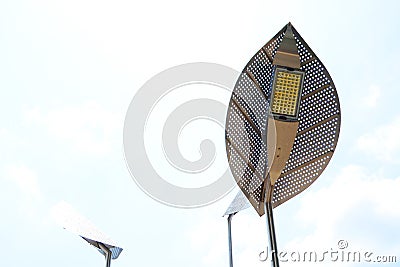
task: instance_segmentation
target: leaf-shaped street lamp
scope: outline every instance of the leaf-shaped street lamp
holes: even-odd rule
[[[273,266],[278,266],[276,242],[272,209],[282,204],[300,193],[312,184],[321,174],[329,162],[336,147],[340,128],[340,105],[335,86],[326,68],[291,24],[290,22],[253,56],[241,73],[233,90],[227,113],[226,126],[226,151],[231,171],[240,189],[260,216],[266,213],[268,225]]]

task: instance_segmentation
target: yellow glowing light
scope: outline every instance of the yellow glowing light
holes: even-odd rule
[[[283,70],[277,70],[275,79],[274,92],[271,108],[273,113],[281,114],[291,116],[296,116],[297,110],[297,105],[302,82],[302,73],[291,72]]]

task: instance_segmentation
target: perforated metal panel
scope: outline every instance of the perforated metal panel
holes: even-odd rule
[[[232,202],[230,204],[223,216],[234,214],[251,206],[250,205],[250,204],[246,197],[241,190],[239,190]]]
[[[276,67],[272,64],[273,59],[286,30],[286,26],[254,55],[242,72],[236,83],[228,108],[226,124],[226,149],[230,167],[238,185],[260,215],[264,214],[262,190],[267,171],[267,142],[266,137],[268,112],[271,99],[271,91],[274,72]],[[294,144],[287,163],[275,185],[273,197],[273,206],[276,207],[300,193],[318,178],[329,162],[335,149],[338,140],[340,125],[340,108],[338,96],[333,82],[328,72],[322,63],[294,28],[292,27],[300,57],[301,65],[300,70],[305,72],[299,112],[299,126]]]
[[[105,255],[104,251],[99,247],[99,243],[101,243],[107,247],[111,251],[112,255],[111,254],[112,259],[118,258],[123,249],[115,245],[117,243],[102,232],[90,221],[86,218],[80,214],[71,206],[67,202],[62,202],[56,205],[54,212],[54,219],[65,229],[73,233],[78,235],[96,248],[101,254]]]

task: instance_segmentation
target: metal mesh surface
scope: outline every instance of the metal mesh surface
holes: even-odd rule
[[[107,247],[112,253],[112,259],[117,259],[123,249],[117,246],[115,241],[110,238],[102,232],[90,221],[85,217],[80,214],[71,206],[65,202],[60,202],[56,207],[53,212],[53,216],[57,223],[65,229],[71,232],[80,236],[89,243],[95,247],[101,254],[106,255],[99,247],[98,243],[101,243]]]
[[[235,197],[225,212],[223,216],[234,214],[251,206],[250,205],[250,204],[246,197],[241,190],[239,190]]]
[[[268,127],[267,121],[271,92],[273,75],[275,68],[272,62],[277,50],[286,30],[286,26],[254,55],[242,72],[233,91],[227,114],[226,133],[226,146],[229,164],[233,175],[242,191],[260,215],[264,214],[262,190],[264,180],[266,176],[267,156],[266,132]],[[294,28],[292,27],[300,57],[301,69],[305,74],[299,112],[299,126],[293,147],[288,161],[280,177],[276,183],[273,196],[273,206],[276,207],[300,193],[318,178],[329,162],[335,149],[338,138],[340,126],[340,105],[334,84],[328,72],[321,62]]]

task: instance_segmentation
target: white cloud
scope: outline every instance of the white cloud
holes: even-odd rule
[[[8,135],[8,131],[6,129],[2,128],[0,128],[0,138],[3,139],[3,137]]]
[[[16,134],[16,132],[11,130],[7,128],[0,128],[0,146],[3,153],[0,157],[2,156],[6,158],[14,151],[15,151],[18,146],[23,146],[25,145],[25,141]]]
[[[38,200],[42,198],[42,194],[39,185],[38,181],[37,176],[34,171],[25,166],[21,165],[12,165],[6,168],[6,179],[13,181],[18,187],[21,193],[29,199],[32,200]]]
[[[400,130],[400,117],[397,117],[390,123],[386,125],[380,126],[370,133],[360,136],[357,141],[357,145],[359,149],[367,154],[373,155],[377,158],[385,161],[395,163],[400,161],[400,153],[399,155],[400,147],[400,140],[399,136]]]
[[[0,181],[7,190],[8,191],[2,192],[3,199],[13,199],[13,201],[8,201],[6,205],[8,209],[14,210],[15,209],[20,211],[25,216],[30,219],[37,219],[40,206],[43,202],[44,197],[40,188],[38,177],[36,173],[31,169],[21,164],[12,164],[4,167],[1,176]]]
[[[119,121],[116,115],[105,108],[95,101],[91,101],[79,106],[72,106],[44,112],[38,108],[34,108],[25,113],[25,118],[27,122],[45,126],[50,134],[56,138],[65,141],[70,142],[74,148],[82,152],[105,155],[111,149],[115,131]]]
[[[368,91],[362,101],[365,106],[369,108],[373,108],[377,106],[378,101],[381,95],[381,88],[375,85],[371,85],[368,89]]]

